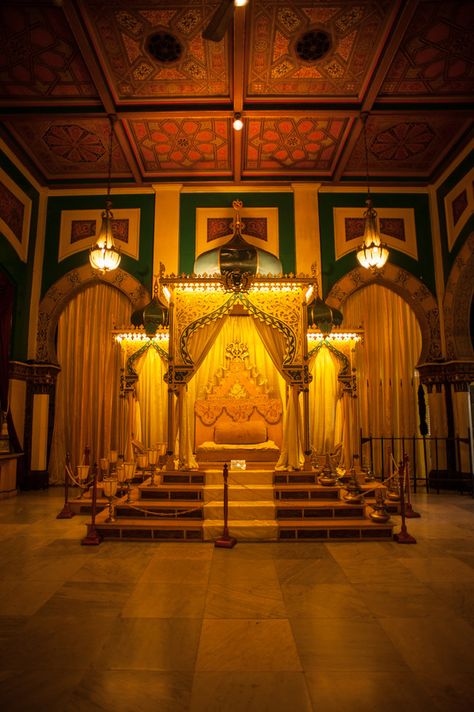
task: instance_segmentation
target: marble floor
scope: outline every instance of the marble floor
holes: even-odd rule
[[[61,490],[51,489],[0,501],[0,707],[5,711],[214,712],[352,712],[471,711],[474,707],[474,499],[454,493],[416,497],[415,506],[423,518],[407,522],[418,544],[376,543],[299,543],[238,544],[233,550],[215,549],[212,544],[136,543],[109,542],[89,549],[80,545],[87,518],[77,516],[70,520],[55,520],[61,505]]]

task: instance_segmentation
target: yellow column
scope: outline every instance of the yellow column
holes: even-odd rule
[[[310,274],[312,264],[316,263],[317,275],[321,276],[321,258],[318,201],[318,194],[321,184],[311,183],[293,183],[292,187],[294,195],[296,256],[296,273]]]
[[[178,274],[179,264],[179,229],[180,195],[182,188],[182,184],[154,184],[155,195],[154,255],[153,262],[153,274],[158,276],[160,263],[164,264],[166,274]]]

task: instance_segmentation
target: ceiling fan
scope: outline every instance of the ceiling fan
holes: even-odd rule
[[[239,7],[247,5],[248,0],[221,0],[210,20],[209,23],[202,33],[202,37],[207,40],[218,42],[222,40],[230,24],[233,14],[234,7]]]

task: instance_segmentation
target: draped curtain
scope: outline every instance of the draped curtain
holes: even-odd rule
[[[175,421],[178,425],[175,441],[175,456],[179,462],[179,466],[188,469],[198,469],[198,464],[194,454],[194,398],[189,398],[188,393],[189,389],[187,384],[181,384],[178,390],[177,396]],[[200,366],[214,343],[227,317],[222,317],[207,324],[198,329],[189,337],[188,350],[194,365],[195,370],[199,370]]]
[[[148,449],[158,443],[167,443],[167,409],[168,387],[163,379],[168,367],[168,362],[151,346],[134,364],[135,369],[139,377],[136,386],[136,395],[138,403],[137,416],[135,423],[134,432],[136,439],[141,441]]]
[[[277,470],[296,469],[301,469],[304,464],[303,437],[303,421],[301,412],[300,393],[297,386],[290,385],[287,397],[283,425],[283,437],[280,457],[276,466]],[[261,337],[276,368],[283,374],[282,366],[287,348],[286,338],[274,328],[256,318],[255,325]]]
[[[338,374],[342,365],[335,355],[323,345],[316,355],[310,359],[310,372],[312,379],[309,387],[310,407],[310,441],[316,454],[322,454],[333,451],[342,441],[343,416],[342,411],[341,387],[338,381]]]
[[[349,329],[362,326],[364,330],[364,343],[356,347],[354,363],[356,367],[360,418],[360,426],[364,435],[395,437],[419,435],[419,424],[417,404],[418,377],[415,368],[421,352],[422,341],[421,332],[415,315],[408,304],[394,292],[380,285],[372,284],[353,293],[343,305],[344,328]],[[400,444],[396,449],[396,458],[400,456]],[[422,458],[421,449],[418,453],[420,463]]]
[[[57,380],[55,422],[49,467],[50,481],[56,483],[64,481],[64,465],[66,452],[70,453],[72,465],[78,465],[82,460],[85,445],[91,447],[91,461],[94,462],[118,446],[118,410],[121,356],[119,348],[113,342],[111,331],[116,323],[130,323],[131,307],[128,298],[115,288],[104,284],[95,284],[78,293],[66,306],[59,318],[57,336],[57,355],[61,370]]]
[[[284,380],[275,368],[269,355],[256,328],[258,322],[251,317],[242,317],[228,316],[221,319],[220,332],[202,361],[200,366],[188,385],[188,421],[190,425],[190,435],[194,443],[194,404],[196,399],[204,397],[208,389],[217,383],[215,376],[227,364],[226,347],[233,342],[239,341],[247,345],[249,355],[248,363],[252,368],[251,375],[255,378],[258,385],[265,387],[272,396],[280,398],[284,407],[286,400],[286,386]]]

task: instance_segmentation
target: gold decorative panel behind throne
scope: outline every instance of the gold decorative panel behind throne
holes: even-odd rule
[[[278,457],[282,436],[282,416],[283,412],[281,398],[273,396],[256,369],[249,364],[247,346],[240,342],[234,342],[226,347],[227,366],[214,373],[213,385],[208,385],[205,396],[196,400],[195,404],[196,424],[196,449],[199,459],[218,460],[222,459],[273,460]]]

